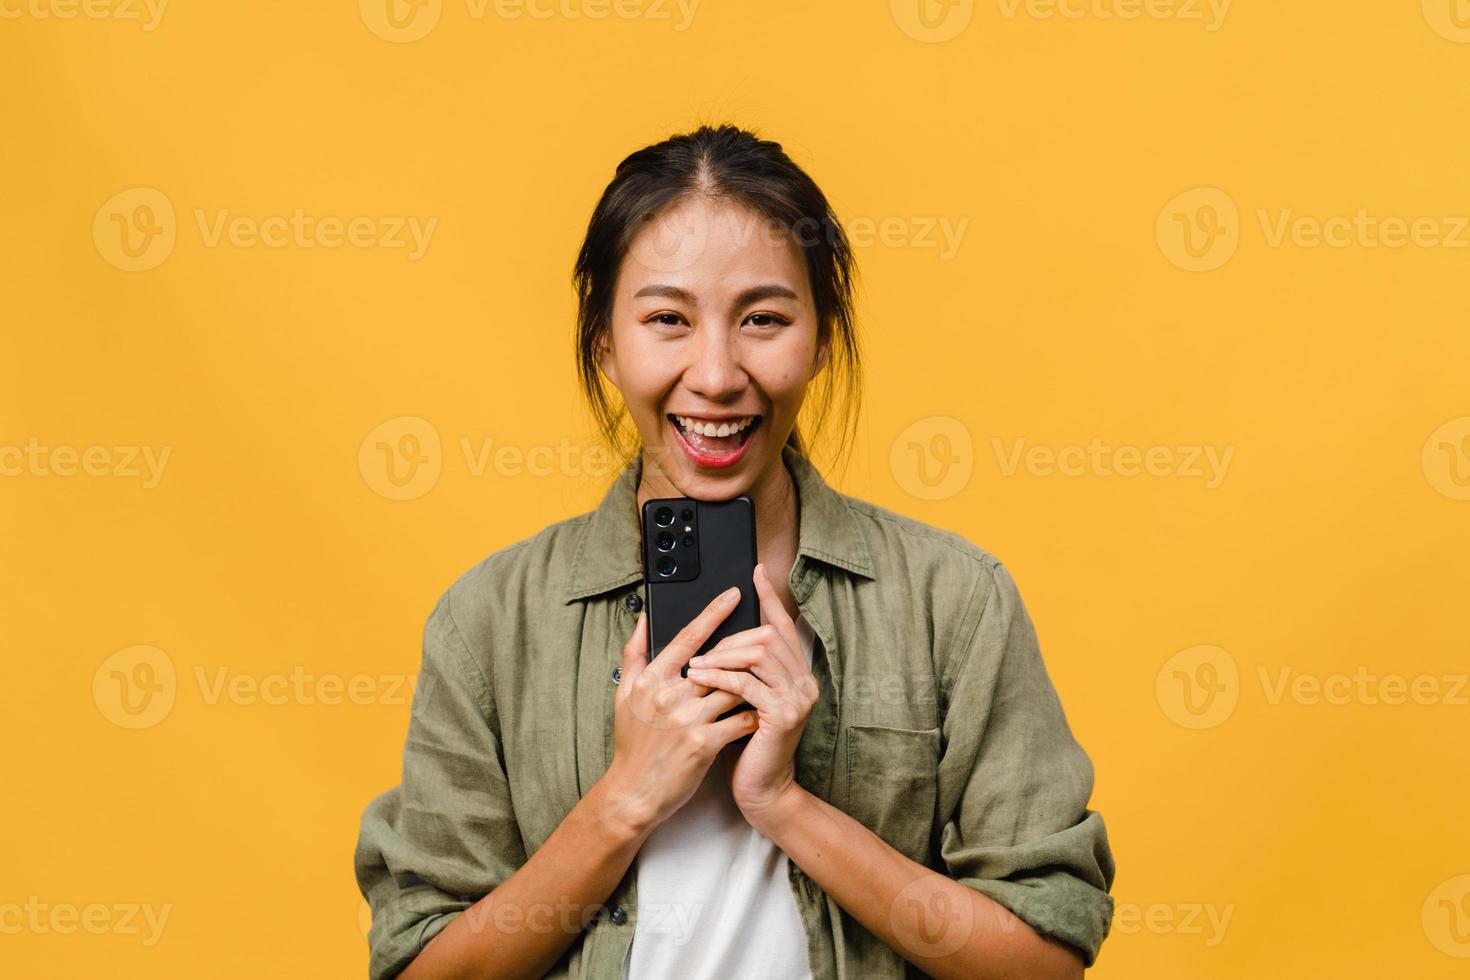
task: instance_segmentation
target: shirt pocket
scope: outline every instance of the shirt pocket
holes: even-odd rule
[[[850,725],[847,730],[846,777],[847,812],[899,851],[922,865],[926,862],[936,803],[940,728],[915,730],[873,725]]]

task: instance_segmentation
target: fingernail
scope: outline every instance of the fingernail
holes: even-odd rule
[[[706,662],[702,654],[689,659],[689,664],[695,666],[701,665]]]
[[[739,596],[739,587],[732,587],[722,594],[722,602],[729,603],[735,601]]]

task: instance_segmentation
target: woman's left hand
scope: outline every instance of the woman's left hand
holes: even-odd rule
[[[757,727],[735,761],[731,782],[732,796],[748,819],[770,810],[783,795],[795,788],[794,757],[812,707],[818,699],[819,687],[806,660],[795,624],[778,597],[763,564],[757,564],[753,579],[760,602],[762,625],[727,637],[705,654],[691,659],[688,674],[690,681],[741,695],[758,713]]]

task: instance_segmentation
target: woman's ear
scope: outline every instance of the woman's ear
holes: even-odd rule
[[[610,331],[605,329],[595,344],[595,358],[599,368],[614,386],[620,388],[616,367],[616,359],[613,355],[611,344]]]
[[[811,377],[814,378],[826,367],[830,353],[830,346],[831,336],[829,332],[824,337],[820,339],[813,366]]]

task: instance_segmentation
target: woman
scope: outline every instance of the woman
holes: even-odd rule
[[[451,977],[720,978],[1077,977],[1093,962],[1111,921],[1114,866],[1101,816],[1087,808],[1094,773],[1068,727],[1013,581],[995,558],[958,536],[835,492],[807,459],[795,422],[812,386],[818,428],[836,392],[857,390],[851,249],[822,192],[774,143],[728,125],[674,137],[627,157],[595,209],[578,262],[580,373],[596,418],[615,445],[625,423],[603,386],[615,386],[638,438],[637,449],[599,507],[492,554],[446,590],[428,619],[400,786],[372,801],[363,817],[355,873],[373,912],[371,976],[426,980]],[[744,493],[756,503],[761,626],[728,637],[702,658],[689,658],[730,610],[719,598],[650,663],[640,594],[639,505],[652,497],[730,498]]]

